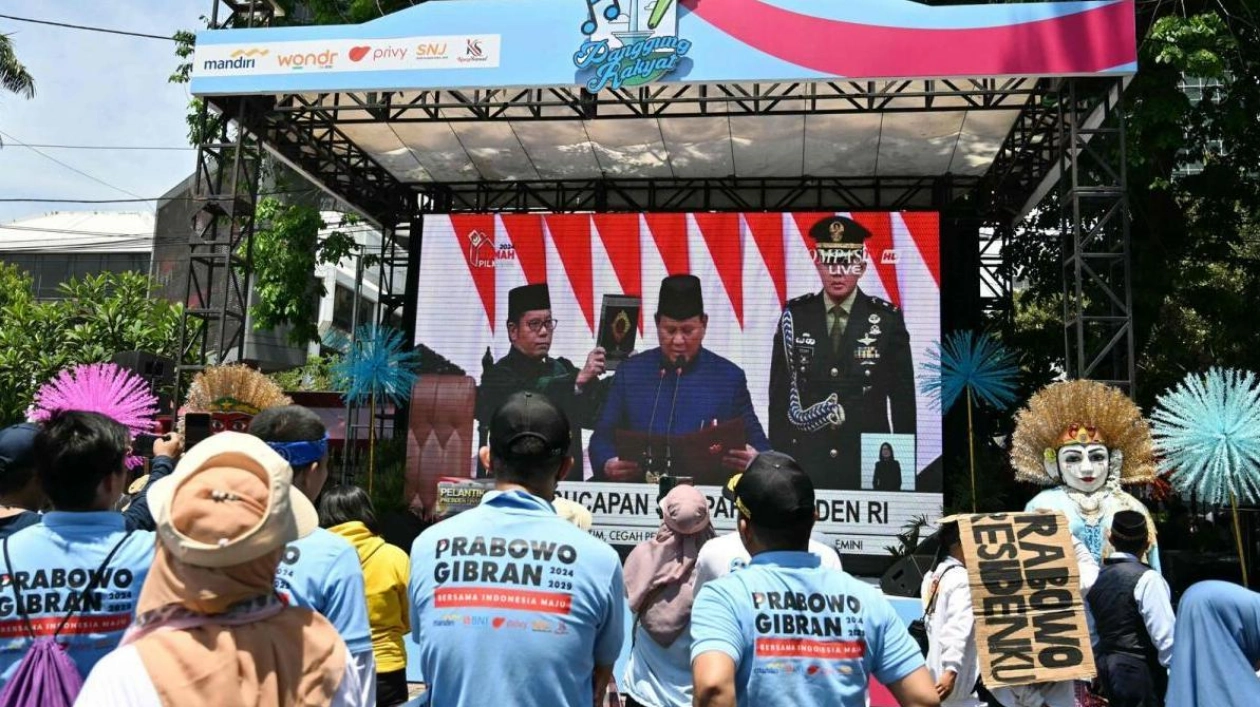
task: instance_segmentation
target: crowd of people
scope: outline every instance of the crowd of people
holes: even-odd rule
[[[1054,705],[1073,685],[986,689],[980,684],[974,613],[957,524],[941,526],[943,559],[924,581],[926,656],[883,594],[843,571],[835,551],[810,539],[816,512],[812,478],[791,456],[761,452],[724,490],[738,511],[737,530],[716,537],[704,496],[692,486],[678,485],[661,499],[661,529],[622,563],[616,551],[584,530],[591,518],[572,508],[564,518],[555,504],[557,484],[572,471],[572,431],[564,412],[541,392],[511,394],[491,416],[481,460],[496,482],[478,507],[426,529],[407,552],[382,540],[370,497],[357,487],[327,487],[327,433],[315,413],[295,405],[267,409],[253,419],[248,433],[221,432],[185,451],[177,434],[156,441],[148,482],[118,511],[130,481],[125,461],[133,443],[126,428],[98,413],[63,410],[42,424],[0,430],[0,530],[4,568],[0,581],[0,705],[397,705],[408,701],[406,634],[415,640],[426,702],[435,705],[601,705],[615,676],[625,705],[653,707],[748,705],[865,705],[871,679],[886,685],[900,705]],[[1205,583],[1188,591],[1175,624],[1166,581],[1139,560],[1149,543],[1145,516],[1126,511],[1115,515],[1108,538],[1114,550],[1100,570],[1080,551],[1082,593],[1092,616],[1100,689],[1113,705],[1260,705],[1260,595],[1232,585]],[[612,675],[627,640],[631,651],[623,676]]]

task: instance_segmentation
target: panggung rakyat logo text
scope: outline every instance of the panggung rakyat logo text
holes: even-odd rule
[[[587,18],[581,25],[581,31],[586,37],[573,57],[575,67],[584,72],[591,72],[585,88],[593,94],[606,88],[617,89],[647,84],[675,71],[691,48],[691,41],[677,37],[677,11],[674,0],[587,0]]]

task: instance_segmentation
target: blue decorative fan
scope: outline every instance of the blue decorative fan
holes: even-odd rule
[[[362,325],[356,331],[356,335],[344,357],[332,367],[333,376],[346,400],[353,404],[374,403],[376,399],[385,398],[399,405],[408,398],[418,376],[415,370],[419,363],[419,353],[405,350],[404,337],[396,330],[375,325]]]
[[[355,405],[367,403],[374,412],[378,400],[387,399],[398,405],[403,404],[409,396],[418,376],[419,356],[417,352],[405,350],[404,338],[399,331],[375,325],[364,325],[357,328],[355,336],[343,358],[332,366],[333,379],[347,401]],[[368,492],[372,491],[374,475],[375,424],[370,424],[369,432]]]
[[[1161,471],[1170,472],[1172,485],[1180,494],[1197,498],[1200,502],[1218,506],[1229,504],[1232,510],[1245,585],[1247,574],[1238,524],[1237,504],[1239,500],[1250,503],[1260,502],[1260,382],[1254,372],[1214,368],[1203,374],[1190,374],[1177,386],[1159,397],[1152,419],[1152,433],[1160,459]]]
[[[947,412],[962,395],[977,399],[999,410],[1005,410],[1014,403],[1019,369],[1015,358],[1008,349],[989,333],[978,333],[971,331],[957,331],[948,335],[929,351],[929,360],[922,365],[930,373],[921,380],[920,390],[929,397],[941,412]]]
[[[987,332],[957,331],[948,335],[929,350],[929,360],[922,365],[930,373],[921,380],[920,388],[942,413],[947,412],[965,394],[967,409],[972,511],[976,513],[975,455],[974,451],[973,406],[975,398],[999,410],[1005,410],[1014,403],[1019,369],[1014,356],[997,339]]]

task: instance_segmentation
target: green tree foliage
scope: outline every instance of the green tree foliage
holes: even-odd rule
[[[251,308],[255,329],[265,330],[284,325],[291,325],[289,339],[299,345],[318,339],[317,318],[318,299],[327,294],[323,283],[313,276],[317,264],[336,264],[359,250],[353,237],[340,231],[332,231],[321,239],[320,232],[326,225],[315,207],[303,204],[286,204],[269,196],[260,201],[256,211],[256,229],[253,239],[254,291],[255,303]]]
[[[1125,94],[1129,194],[1133,261],[1132,279],[1139,402],[1148,407],[1157,395],[1187,373],[1216,365],[1260,369],[1260,348],[1253,343],[1247,318],[1260,310],[1260,11],[1253,0],[1189,0],[1179,3],[1139,4],[1139,71]],[[1012,345],[1041,355],[1042,374],[1048,374],[1055,359],[1061,362],[1062,336],[1053,318],[1061,315],[1061,256],[1056,232],[1057,204],[1052,196],[1025,231],[1014,239],[1010,253],[1028,288],[1021,296]],[[1201,100],[1185,91],[1185,80],[1207,79]],[[1099,145],[1099,149],[1114,150],[1116,145]]]
[[[340,359],[340,355],[336,354],[309,357],[306,363],[301,366],[284,371],[271,374],[268,376],[286,392],[298,391],[305,392],[319,392],[335,390],[333,377],[332,368]]]
[[[0,426],[21,419],[37,388],[61,369],[75,364],[107,361],[117,352],[134,350],[149,351],[165,357],[178,358],[178,338],[182,310],[180,305],[147,296],[154,284],[147,276],[137,273],[104,273],[71,280],[59,286],[59,300],[36,301],[32,294],[30,277],[14,266],[0,264]]]

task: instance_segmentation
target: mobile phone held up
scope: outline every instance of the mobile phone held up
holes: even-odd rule
[[[212,422],[210,413],[187,413],[184,418],[184,440],[186,449],[190,449],[198,443],[211,436],[212,431],[211,427]]]
[[[154,442],[161,436],[147,433],[140,433],[135,436],[132,445],[132,453],[137,456],[145,458],[152,458],[154,454]]]

